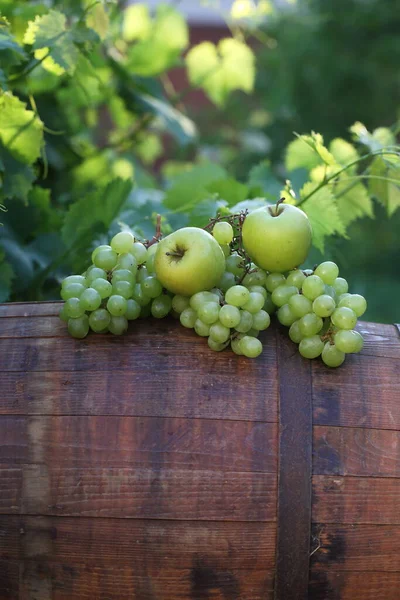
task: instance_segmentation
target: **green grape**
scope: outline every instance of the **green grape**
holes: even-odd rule
[[[251,358],[256,358],[261,354],[262,350],[262,345],[260,341],[256,338],[250,335],[246,335],[241,339],[240,344],[240,349],[244,356]]]
[[[335,344],[331,344],[330,342],[326,342],[324,348],[322,352],[322,359],[325,365],[329,367],[338,367],[344,362],[345,358],[345,354],[338,349]]]
[[[82,306],[79,298],[70,298],[65,301],[64,307],[64,314],[69,318],[80,318],[85,314],[85,310]]]
[[[324,348],[324,343],[318,335],[314,335],[312,336],[303,338],[299,344],[299,351],[302,356],[309,359],[318,358],[316,357],[320,356]]]
[[[132,298],[142,307],[146,307],[144,306],[150,305],[149,304],[151,300],[143,291],[140,283],[136,283],[133,289],[132,296]]]
[[[306,278],[306,276],[303,272],[303,271],[299,269],[295,269],[295,270],[290,271],[287,277],[286,282],[287,285],[294,286],[298,288],[299,289],[301,289],[303,283]]]
[[[98,308],[100,309],[95,310],[90,314],[89,319],[89,325],[92,330],[97,333],[102,333],[106,329],[107,331],[111,318],[111,316],[107,310],[103,308]]]
[[[229,288],[225,294],[225,301],[229,304],[233,306],[240,307],[244,306],[250,298],[250,293],[248,289],[244,286],[240,285],[234,285],[233,287]]]
[[[268,293],[264,287],[260,285],[252,285],[248,287],[249,292],[256,292],[262,294],[265,300],[267,299]]]
[[[298,320],[297,320],[292,323],[292,324],[289,329],[289,336],[291,340],[295,343],[299,344],[303,337],[302,333],[301,333]]]
[[[216,342],[213,338],[209,337],[208,338],[208,345],[210,349],[214,351],[219,351],[217,352],[224,350],[227,346],[227,344],[225,343],[220,343]]]
[[[336,305],[334,299],[330,295],[324,294],[317,297],[312,304],[312,308],[315,314],[320,317],[327,317],[331,315],[335,309]]]
[[[240,313],[240,320],[239,324],[235,327],[236,331],[240,332],[241,333],[246,333],[252,328],[253,324],[253,315],[249,312],[245,310],[241,310]]]
[[[68,322],[69,317],[66,312],[65,304],[63,304],[59,312],[59,317],[62,321],[67,322]]]
[[[235,276],[234,274],[227,271],[224,271],[224,272],[221,277],[219,284],[220,289],[224,292],[227,292],[228,289],[235,285],[236,279],[235,281]]]
[[[229,328],[233,328],[237,326],[240,322],[241,318],[240,310],[236,307],[232,305],[226,304],[222,306],[219,312],[219,319],[222,324],[223,325]]]
[[[127,307],[125,315],[125,317],[128,321],[131,320],[136,320],[140,315],[141,311],[141,307],[139,303],[135,300],[133,299],[128,299],[127,302]]]
[[[331,296],[336,302],[337,296],[336,292],[333,287],[333,286],[326,284],[325,283],[324,290],[324,294]]]
[[[253,286],[265,286],[267,277],[266,272],[258,268],[253,272],[247,273],[243,279],[242,284],[247,287]]]
[[[150,276],[150,274],[146,266],[142,265],[139,269],[137,273],[137,278],[136,276],[137,282],[142,283],[146,278]]]
[[[70,318],[68,321],[68,331],[71,336],[75,338],[82,339],[86,337],[89,331],[89,321],[87,316],[85,314],[77,318]]]
[[[360,333],[356,331],[352,330],[340,330],[335,334],[334,339],[334,343],[338,350],[344,353],[356,353],[361,351],[363,347],[364,340]]]
[[[92,282],[91,287],[97,291],[102,299],[108,298],[112,293],[112,287],[111,283],[107,280],[102,278],[97,278]]]
[[[302,285],[302,291],[304,296],[313,301],[319,296],[324,293],[324,282],[319,276],[315,275],[311,275],[305,279]]]
[[[112,249],[119,254],[128,253],[132,248],[134,241],[134,237],[131,232],[127,231],[121,231],[115,235],[112,239],[110,243]]]
[[[257,338],[260,332],[258,329],[252,328],[247,332],[247,334],[246,335]]]
[[[154,299],[153,300],[151,306],[151,313],[153,317],[158,318],[162,318],[166,317],[169,313],[172,307],[172,300],[170,296],[164,294]]]
[[[253,313],[252,322],[252,326],[256,329],[261,331],[265,330],[269,327],[270,323],[270,316],[265,310],[261,309],[261,310],[254,314]]]
[[[202,321],[198,318],[199,319],[196,319],[194,327],[195,331],[199,336],[204,337],[208,337],[210,332],[210,325],[207,324]]]
[[[134,273],[128,269],[117,269],[113,271],[112,276],[112,284],[113,284],[119,281],[127,281],[133,285],[134,285],[136,281],[136,277]]]
[[[131,248],[130,253],[136,258],[138,265],[145,263],[147,258],[147,250],[145,246],[140,242],[135,242]]]
[[[347,292],[346,293],[340,294],[337,298],[337,303],[339,306],[340,301],[347,297],[351,296],[351,294]]]
[[[230,336],[230,329],[222,324],[222,323],[218,321],[210,326],[210,337],[216,342],[222,344],[228,340]]]
[[[253,314],[257,313],[257,312],[263,308],[265,301],[264,297],[262,294],[255,292],[250,292],[249,298],[242,308],[247,311]]]
[[[197,318],[197,313],[193,308],[189,307],[188,307],[181,312],[180,317],[180,322],[184,327],[189,328],[194,328]]]
[[[318,266],[314,271],[315,275],[319,276],[326,284],[332,285],[338,277],[339,273],[339,268],[334,262],[330,261],[325,261]]]
[[[341,277],[337,277],[333,283],[333,287],[338,295],[340,295],[348,292],[348,283],[345,279]]]
[[[134,290],[134,285],[128,281],[116,281],[112,286],[112,294],[114,295],[118,295],[122,296],[127,299],[131,298]]]
[[[103,249],[98,252],[95,256],[93,261],[95,266],[108,271],[114,269],[117,263],[118,256],[116,252],[111,249]]]
[[[241,335],[232,338],[231,341],[231,348],[234,353],[238,355],[243,355],[243,353],[240,347],[240,343],[243,337],[244,337],[241,333]]]
[[[343,307],[343,306],[335,309],[331,316],[332,323],[339,329],[349,330],[354,329],[357,322],[357,317],[354,311],[347,307]]]
[[[97,267],[93,267],[87,274],[87,283],[91,286],[92,282],[97,279],[99,278],[105,280],[107,279],[107,274],[105,270]]]
[[[271,296],[272,301],[278,308],[288,303],[290,297],[299,293],[298,287],[294,286],[282,285],[277,287],[276,287]]]
[[[101,301],[101,297],[99,293],[94,288],[89,287],[81,295],[79,300],[82,308],[86,311],[93,311],[99,308]]]
[[[299,330],[303,337],[310,337],[317,334],[322,329],[323,325],[323,321],[321,317],[319,317],[314,313],[308,313],[299,319]]]
[[[128,320],[123,316],[111,316],[109,326],[108,324],[108,329],[112,334],[117,335],[121,335],[127,331],[128,327]]]
[[[351,294],[340,300],[338,306],[341,307],[343,306],[352,309],[355,313],[357,317],[362,316],[365,312],[367,307],[367,303],[364,297],[358,294]]]
[[[302,294],[298,294],[290,297],[288,303],[294,315],[298,318],[300,318],[309,313],[312,312],[312,302]]]
[[[104,245],[100,245],[93,250],[92,255],[91,254],[92,263],[94,263],[94,260],[98,253],[103,250],[112,250],[111,246],[106,244]]]
[[[276,308],[273,302],[272,303],[271,295],[268,293],[266,298],[265,301],[263,309],[264,310],[270,315],[274,313],[276,310]]]
[[[147,304],[141,307],[140,318],[145,318],[150,317],[151,313],[151,303],[150,305],[151,299],[149,299]]]
[[[284,275],[280,273],[272,273],[267,276],[266,281],[265,288],[271,293],[278,287],[282,285],[286,282],[286,279]]]
[[[79,275],[70,275],[65,278],[62,282],[62,288],[64,288],[68,285],[73,284],[80,284],[85,287],[87,287],[87,280],[85,276]]]
[[[230,255],[230,256],[226,258],[226,271],[230,272],[237,276],[243,275],[244,269],[243,265],[245,260],[238,254],[235,252]]]
[[[229,245],[227,244],[220,244],[220,246],[223,252],[225,258],[227,258],[230,254],[231,250]]]
[[[289,327],[297,320],[297,318],[294,314],[289,304],[285,304],[279,308],[277,312],[277,317],[279,322],[283,325]]]
[[[154,274],[155,270],[155,264],[154,266],[155,260],[155,256],[153,255],[149,256],[151,257],[147,257],[145,265],[146,265],[146,268],[149,274]]]
[[[109,298],[107,302],[107,310],[110,312],[111,316],[123,316],[127,309],[127,299],[120,295],[116,295],[112,294]]]
[[[212,234],[216,240],[220,245],[232,243],[234,233],[232,226],[228,222],[220,221],[215,224],[212,231]]]
[[[181,295],[174,295],[172,299],[172,309],[177,312],[175,313],[181,314],[183,310],[184,310],[190,306],[189,298],[186,297]]]
[[[197,312],[199,317],[205,324],[210,325],[218,321],[219,316],[220,312],[220,305],[215,302],[207,302],[200,305]]]
[[[155,276],[149,276],[142,281],[141,285],[143,292],[151,298],[156,298],[162,294],[162,289],[163,289],[161,284]]]
[[[190,299],[190,307],[197,311],[202,304],[209,302],[213,302],[219,304],[220,299],[219,295],[208,291],[202,291],[204,292],[199,292],[193,295]]]
[[[129,253],[124,253],[119,255],[116,269],[117,268],[118,270],[122,269],[126,269],[130,271],[135,274],[138,266],[136,258],[130,253],[128,252]]]
[[[65,301],[69,299],[70,298],[79,298],[83,292],[88,288],[85,287],[87,286],[80,283],[70,283],[63,286],[65,287],[61,289],[61,298]]]

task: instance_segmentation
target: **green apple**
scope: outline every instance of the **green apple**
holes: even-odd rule
[[[176,231],[159,242],[155,255],[154,266],[157,278],[168,291],[185,296],[191,296],[198,292],[211,289],[218,284],[225,269],[225,259],[224,254],[220,246],[213,236],[204,230],[196,227],[186,227]]]
[[[286,272],[302,264],[306,258],[311,245],[312,231],[310,223],[305,213],[294,205],[279,204],[262,207],[251,212],[246,218],[243,225],[242,236],[244,246],[252,261],[258,266],[270,272]]]

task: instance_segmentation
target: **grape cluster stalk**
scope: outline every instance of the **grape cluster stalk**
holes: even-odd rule
[[[295,269],[287,273],[268,273],[251,262],[242,246],[241,231],[246,212],[213,219],[208,227],[225,255],[225,270],[216,288],[198,292],[190,297],[172,294],[162,286],[155,272],[154,263],[160,232],[159,227],[155,237],[148,243],[137,242],[130,232],[122,231],[114,236],[109,245],[98,246],[92,253],[92,264],[83,274],[67,276],[62,283],[61,296],[64,301],[59,317],[67,323],[69,333],[76,338],[84,338],[89,332],[123,334],[128,328],[128,322],[143,317],[163,318],[170,314],[181,322],[183,327],[193,329],[197,335],[206,338],[211,351],[221,351],[230,347],[235,354],[255,358],[261,354],[263,347],[258,335],[270,326],[271,314],[275,312],[279,322],[289,328],[289,338],[298,345],[300,354],[307,359],[321,357],[326,366],[335,367],[342,365],[347,353],[359,352],[363,346],[363,338],[354,328],[358,319],[366,310],[366,301],[361,295],[348,293],[348,282],[339,276],[339,269],[335,263],[327,261],[311,270]]]

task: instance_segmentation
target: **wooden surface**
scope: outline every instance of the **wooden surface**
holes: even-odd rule
[[[92,334],[82,342],[71,339],[58,318],[58,303],[0,305],[1,391],[0,395],[0,600],[273,600],[399,600],[400,581],[400,332],[395,326],[363,323],[357,326],[367,340],[362,354],[349,357],[340,369],[328,369],[319,361],[302,360],[292,343],[274,327],[263,334],[264,353],[254,361],[228,353],[212,353],[202,339],[170,320],[132,323],[129,334],[119,337]]]

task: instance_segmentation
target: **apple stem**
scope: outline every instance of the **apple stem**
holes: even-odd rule
[[[270,209],[270,212],[272,216],[277,217],[281,213],[280,206],[285,200],[285,198],[280,198],[276,203],[274,209]]]
[[[182,258],[184,256],[184,252],[182,250],[181,252],[177,251],[175,252],[166,252],[167,257],[168,256],[172,256]]]
[[[156,228],[156,232],[152,239],[144,243],[144,245],[148,248],[154,244],[159,242],[162,237],[161,226],[161,215],[157,213]]]

